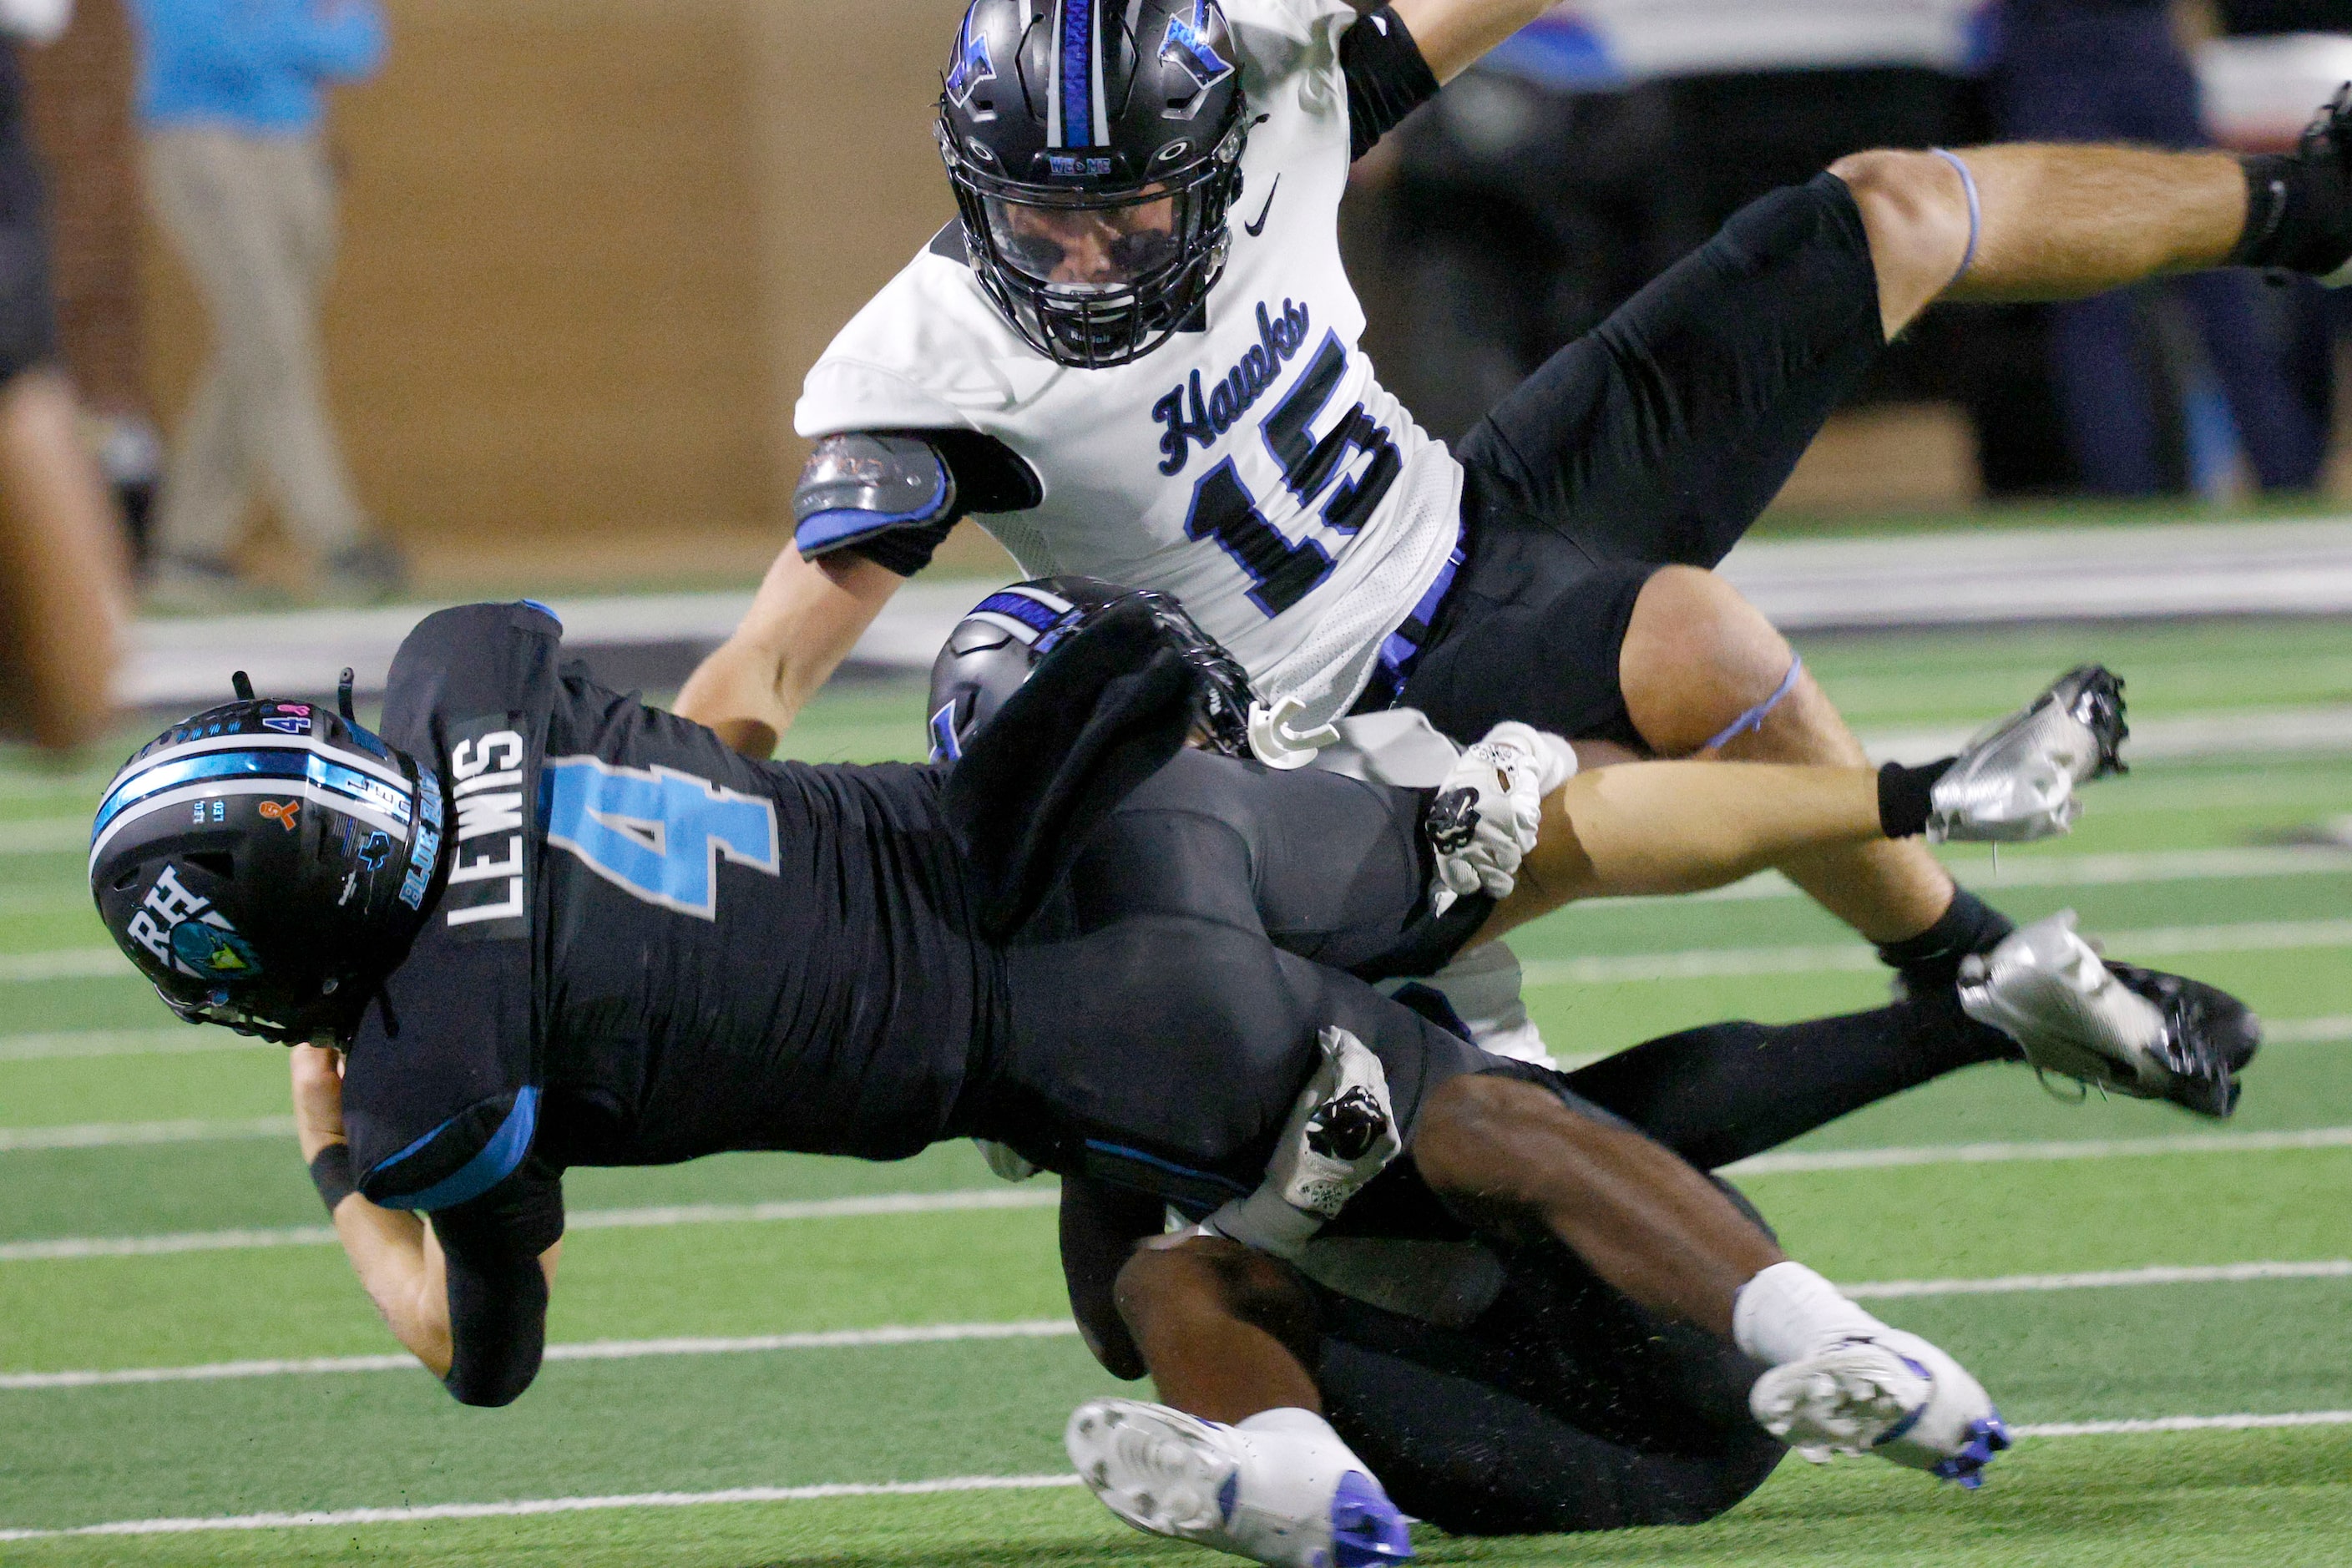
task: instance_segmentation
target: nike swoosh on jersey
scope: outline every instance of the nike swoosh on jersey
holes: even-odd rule
[[[1266,200],[1255,222],[1245,222],[1244,226],[1246,234],[1252,237],[1257,237],[1264,229],[1273,201],[1278,192],[1280,174],[1276,174],[1274,184],[1269,190]]]

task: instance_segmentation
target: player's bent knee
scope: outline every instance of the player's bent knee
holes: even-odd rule
[[[1969,252],[1972,226],[1967,188],[1950,161],[1935,153],[1880,150],[1851,154],[1833,163],[1828,171],[1845,184],[1861,216],[1879,287],[1883,316],[1889,338],[1956,279]]]
[[[1673,565],[1654,573],[1637,597],[1620,655],[1620,685],[1633,726],[1657,754],[1686,755],[1718,741],[1724,731],[1772,700],[1787,680],[1796,655],[1787,641],[1735,587],[1710,571]]]

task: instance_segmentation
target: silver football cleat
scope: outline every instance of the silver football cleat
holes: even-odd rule
[[[2023,842],[2064,833],[2079,813],[2075,786],[2125,769],[2117,751],[2127,733],[2122,680],[2101,666],[2081,666],[2060,678],[2026,707],[1976,735],[1932,787],[1927,837],[1936,841]]]
[[[2011,1037],[2032,1067],[2134,1097],[2168,1100],[2203,1115],[2229,1116],[2238,1096],[2237,1076],[2260,1046],[2260,1023],[2248,1008],[2226,993],[2195,981],[2123,964],[2109,966],[2076,931],[2074,911],[2064,910],[2012,932],[1989,952],[1963,959],[1958,985],[1960,1004],[1969,1016]]]

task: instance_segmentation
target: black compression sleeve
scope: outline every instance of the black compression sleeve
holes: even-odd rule
[[[1389,131],[1439,91],[1440,85],[1404,24],[1392,9],[1385,5],[1360,18],[1342,34],[1338,50],[1347,86],[1350,119],[1351,159],[1360,158]]]
[[[451,1252],[446,1260],[452,1336],[452,1363],[444,1384],[460,1403],[477,1406],[503,1406],[520,1396],[534,1379],[544,1353],[545,1317],[550,1296],[543,1272],[536,1258],[503,1259],[485,1267]]]
[[[563,1224],[560,1175],[534,1156],[482,1197],[432,1215],[432,1222],[446,1256],[453,1361],[444,1384],[462,1404],[502,1406],[517,1398],[535,1377],[543,1354],[548,1289],[538,1258],[562,1236]]]

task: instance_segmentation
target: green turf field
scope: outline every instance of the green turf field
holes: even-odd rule
[[[79,843],[105,768],[49,773],[16,753],[0,771],[0,1563],[268,1562],[958,1565],[1213,1560],[1129,1532],[1067,1480],[1058,1434],[1072,1405],[1111,1385],[1063,1325],[1048,1184],[1004,1187],[960,1146],[890,1167],[742,1155],[667,1172],[579,1172],[550,1340],[564,1349],[514,1408],[464,1410],[397,1354],[332,1245],[286,1132],[282,1052],[176,1025],[109,952],[79,885]],[[2147,763],[2094,795],[2087,821],[2062,846],[1954,856],[1979,887],[2020,918],[2070,905],[2123,956],[2150,958],[2239,989],[2274,1027],[2238,1118],[2220,1128],[2147,1104],[2061,1104],[2021,1069],[1982,1068],[1853,1118],[1740,1178],[1797,1253],[1968,1361],[2031,1436],[1974,1496],[1867,1461],[1785,1468],[1755,1500],[1714,1526],[1601,1538],[1472,1542],[1420,1532],[1429,1561],[1501,1563],[2319,1564],[2352,1560],[2352,850],[2308,842],[2352,812],[2352,754],[2227,752]],[[1768,880],[1725,897],[1574,909],[1517,939],[1553,1048],[1580,1057],[1714,1016],[1790,1017],[1875,1004],[1884,973],[1828,919]],[[1862,731],[1899,731],[1989,718],[2077,658],[2101,657],[2126,673],[2137,721],[2352,703],[2352,625],[2297,623],[1813,640],[1804,653]],[[792,737],[798,755],[864,760],[915,751],[919,689],[866,684],[837,689]],[[260,1529],[21,1533],[308,1512],[329,1521]],[[2318,1421],[2249,1428],[2214,1420],[2299,1414]],[[2170,1429],[2064,1431],[2137,1421]]]

